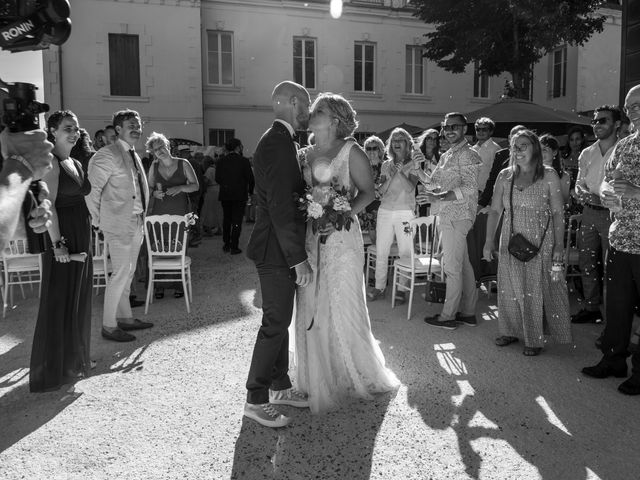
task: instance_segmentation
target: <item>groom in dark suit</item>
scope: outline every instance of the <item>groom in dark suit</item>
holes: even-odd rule
[[[280,427],[287,425],[290,419],[277,411],[273,405],[288,405],[298,407],[308,407],[307,396],[293,389],[288,373],[288,330],[292,316],[296,285],[306,286],[311,282],[312,274],[305,250],[305,218],[298,209],[294,198],[295,194],[303,196],[305,186],[297,161],[297,149],[293,139],[296,130],[308,128],[310,97],[304,86],[288,81],[276,85],[271,98],[276,120],[259,141],[254,156],[255,193],[256,197],[256,222],[248,244],[247,256],[256,263],[262,292],[263,315],[254,350],[246,386],[248,391],[244,415],[265,426]]]

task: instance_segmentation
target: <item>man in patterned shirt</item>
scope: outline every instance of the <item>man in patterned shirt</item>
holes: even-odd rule
[[[607,320],[601,346],[603,357],[597,365],[583,368],[582,373],[593,378],[624,377],[628,374],[626,361],[633,319],[634,308],[640,298],[640,85],[631,88],[625,99],[625,112],[635,127],[635,133],[619,141],[614,150],[606,166],[606,180],[611,182],[615,194],[606,190],[602,192],[602,205],[615,211],[614,219],[609,231],[609,251],[607,259],[606,310]],[[640,352],[636,351],[632,358],[632,375],[617,388],[620,392],[630,395],[640,395]]]
[[[477,294],[474,272],[469,259],[466,237],[476,218],[478,195],[478,174],[482,161],[478,154],[469,144],[465,137],[467,129],[467,120],[463,114],[455,112],[446,114],[442,128],[451,147],[441,157],[428,182],[433,193],[417,195],[417,203],[438,203],[434,210],[438,212],[443,252],[443,269],[446,276],[446,297],[441,314],[424,318],[427,324],[447,329],[456,329],[458,320],[470,326],[477,325],[475,313]]]

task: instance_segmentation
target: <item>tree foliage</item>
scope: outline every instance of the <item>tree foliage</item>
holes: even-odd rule
[[[462,73],[470,63],[478,61],[480,73],[495,76],[507,71],[512,75],[517,95],[522,97],[529,75],[530,67],[555,48],[564,43],[572,45],[583,45],[594,32],[602,32],[605,18],[596,11],[605,3],[601,0],[414,0],[417,11],[414,15],[435,27],[435,31],[426,34],[425,56],[446,70],[455,73]]]

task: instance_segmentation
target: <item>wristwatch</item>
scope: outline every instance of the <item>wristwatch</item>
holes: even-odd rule
[[[20,163],[26,168],[27,168],[32,176],[34,174],[34,170],[32,166],[23,156],[17,154],[13,154],[8,156],[8,158],[16,161]]]

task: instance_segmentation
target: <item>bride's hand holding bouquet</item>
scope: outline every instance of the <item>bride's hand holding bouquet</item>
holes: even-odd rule
[[[319,239],[322,244],[325,244],[328,237],[333,231],[345,229],[349,230],[353,221],[351,209],[352,194],[345,188],[340,188],[330,185],[317,185],[307,189],[303,197],[298,198],[299,208],[306,213],[307,219],[310,222],[313,233],[320,235]]]

